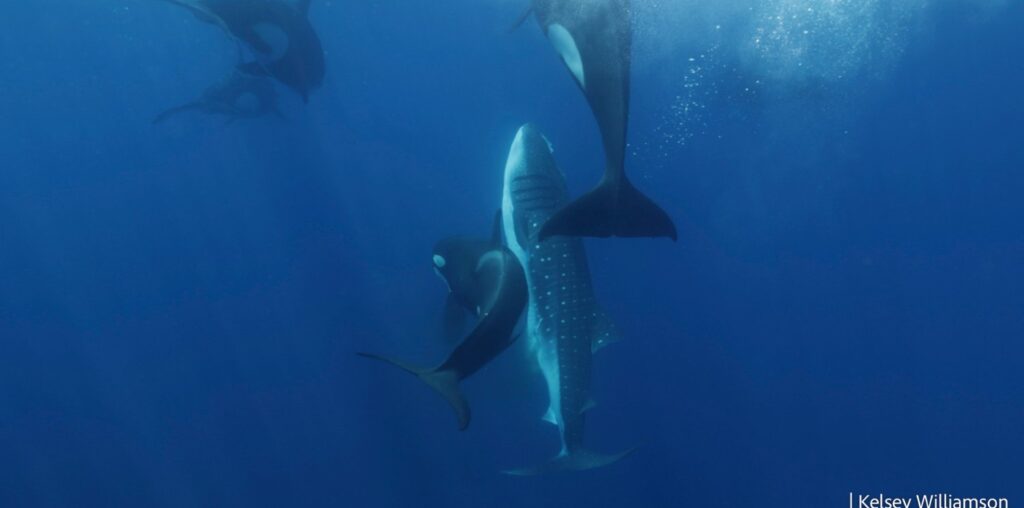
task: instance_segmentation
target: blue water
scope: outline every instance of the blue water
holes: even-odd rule
[[[1012,0],[811,1],[791,0],[705,2],[636,0],[630,174],[676,220],[680,240],[587,240],[597,295],[627,337],[597,355],[587,441],[602,452],[640,447],[620,464],[584,473],[526,478],[502,476],[500,470],[539,463],[558,450],[556,431],[544,421],[545,388],[517,346],[465,383],[475,421],[461,434],[447,405],[413,378],[354,356],[369,349],[430,364],[448,351],[434,334],[446,288],[429,269],[432,243],[450,234],[486,235],[501,192],[501,170],[516,128],[530,120],[545,130],[575,195],[597,182],[603,154],[586,103],[533,22],[506,34],[526,2],[465,0],[438,2],[313,2],[311,17],[327,52],[328,78],[307,104],[282,88],[283,121],[273,117],[227,124],[214,116],[183,116],[156,127],[148,122],[162,109],[193,98],[235,63],[235,47],[221,33],[169,4],[149,0],[6,2],[0,33],[0,507],[278,507],[847,506],[849,492],[900,495],[939,492],[1024,501],[1024,373],[1024,148],[1020,127],[1024,117],[1024,6]]]

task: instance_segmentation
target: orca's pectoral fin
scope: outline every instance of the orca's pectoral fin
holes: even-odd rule
[[[500,248],[503,244],[504,233],[503,214],[501,208],[497,209],[492,224],[491,242],[493,247]]]
[[[531,6],[525,10],[507,30],[508,33],[512,33],[525,23],[525,22],[533,12],[533,7]]]
[[[549,218],[538,233],[539,241],[556,235],[581,237],[667,237],[675,241],[677,237],[676,228],[667,213],[623,178],[615,182],[605,179],[595,188],[564,207]]]
[[[458,303],[452,293],[448,293],[442,313],[441,336],[443,341],[447,344],[457,344],[462,338],[468,312]]]
[[[603,454],[584,449],[575,451],[571,453],[558,456],[541,465],[526,468],[504,471],[505,474],[519,476],[530,476],[554,473],[587,470],[606,466],[614,463],[631,454],[636,448],[632,448],[615,454]]]
[[[424,369],[416,367],[401,361],[378,355],[359,352],[358,355],[364,357],[381,361],[391,364],[416,376],[440,394],[455,410],[458,422],[459,430],[465,430],[468,426],[470,419],[470,411],[468,403],[459,390],[459,375],[453,370],[442,370]]]

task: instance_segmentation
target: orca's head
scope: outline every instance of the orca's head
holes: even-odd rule
[[[450,292],[461,295],[474,291],[473,285],[475,280],[474,274],[480,257],[491,248],[486,240],[463,237],[451,237],[440,240],[435,246],[432,255],[432,262],[435,273],[444,280]]]

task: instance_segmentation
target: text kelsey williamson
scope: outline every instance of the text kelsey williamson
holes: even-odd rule
[[[905,497],[887,496],[883,494],[873,494],[865,495],[855,494],[851,492],[849,496],[849,508],[1010,508],[1008,498],[988,498],[958,497],[948,494],[936,494],[916,495],[912,497]]]

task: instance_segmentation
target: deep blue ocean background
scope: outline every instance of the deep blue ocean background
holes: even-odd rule
[[[444,401],[407,375],[353,355],[365,349],[430,364],[448,351],[435,334],[445,288],[430,269],[433,242],[456,233],[485,236],[500,200],[502,168],[516,128],[529,120],[544,130],[575,195],[597,182],[602,150],[588,107],[534,22],[507,34],[526,1],[314,1],[310,16],[327,50],[328,78],[307,104],[281,88],[285,120],[266,118],[226,125],[222,119],[192,114],[151,127],[155,113],[194,97],[236,63],[235,47],[223,34],[172,5],[152,0],[5,2],[0,35],[0,507],[281,507],[846,506],[849,492],[1007,497],[1024,504],[1024,137],[1023,5],[1015,0],[765,0],[636,0],[630,175],[676,219],[680,240],[587,240],[597,295],[627,337],[597,355],[587,438],[592,448],[611,452],[638,445],[638,452],[613,467],[575,474],[525,478],[501,475],[500,470],[539,463],[558,450],[556,431],[540,419],[546,403],[541,381],[519,345],[465,383],[475,420],[462,434]]]

